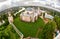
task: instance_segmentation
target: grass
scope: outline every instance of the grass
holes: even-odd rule
[[[19,39],[20,37],[19,36],[11,25],[8,25],[12,28],[11,29],[8,33],[9,33],[9,39]]]
[[[24,37],[29,37],[27,36],[36,37],[36,35],[38,31],[39,28],[43,28],[44,24],[44,21],[40,18],[35,22],[34,23],[30,22],[31,23],[21,21],[19,18],[19,17],[15,19],[14,22],[14,23],[19,30],[23,33]],[[39,32],[38,34],[38,38],[40,36]]]
[[[1,37],[0,39],[19,39],[19,37],[18,35],[10,24],[7,25],[6,27],[5,26],[3,26],[0,28],[0,37]],[[4,37],[4,36],[6,36]],[[1,36],[2,36],[2,37]]]

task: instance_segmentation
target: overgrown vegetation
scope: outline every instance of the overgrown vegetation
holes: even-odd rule
[[[31,22],[29,23],[21,21],[19,18],[16,18],[14,23],[19,30],[21,30],[21,31],[24,35],[24,37],[29,37],[27,36],[35,37],[37,32],[38,28],[41,28],[39,27],[43,28],[44,24],[43,20],[41,18],[37,20],[37,21],[33,23]]]
[[[55,22],[53,21],[51,22],[49,22],[44,26],[42,34],[43,35],[42,38],[45,39],[53,39],[53,34],[54,36],[53,32],[54,33],[57,26]]]
[[[1,14],[0,21],[1,23],[3,19],[5,22],[4,24],[0,25],[0,39],[19,39],[20,38],[16,32],[14,31],[13,27],[9,24],[8,20],[7,16],[8,18],[7,14],[3,14],[2,16]]]
[[[56,16],[55,17],[54,19],[57,25],[57,28],[60,32],[60,17]]]
[[[34,37],[38,37],[40,39],[53,39],[53,34],[57,25],[56,24],[54,21],[50,21],[49,23],[45,24],[41,18],[40,18],[35,22],[34,23],[30,22],[31,23],[24,22],[19,19],[19,17],[17,17],[14,22],[14,23],[19,30],[24,34],[24,37],[29,37],[27,36]],[[38,33],[38,34],[37,35],[37,33]]]
[[[19,30],[23,33],[24,37],[38,37],[40,39],[53,39],[53,33],[54,33],[56,28],[58,28],[60,31],[60,17],[59,17],[54,15],[59,15],[60,16],[60,13],[59,13],[55,11],[50,10],[49,9],[45,10],[47,9],[46,8],[42,8],[40,9],[48,11],[46,10],[48,10],[51,12],[50,14],[56,17],[54,19],[53,21],[49,21],[46,25],[44,22],[40,17],[36,22],[32,23],[32,22],[29,23],[21,21],[19,17],[20,15],[20,13],[16,15],[18,16],[14,17],[14,23]],[[19,37],[12,27],[13,26],[9,25],[7,17],[7,14],[3,14],[2,16],[1,14],[0,21],[2,21],[2,19],[5,20],[6,23],[0,26],[0,39],[19,39]],[[20,9],[14,8],[13,7],[12,15]]]

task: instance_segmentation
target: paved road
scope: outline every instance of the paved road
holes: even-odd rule
[[[24,8],[22,8],[22,9],[15,13],[14,16],[16,16],[16,15],[26,9]]]
[[[18,34],[21,38],[22,39],[23,39],[23,35],[16,27],[13,23],[10,23],[14,29]]]

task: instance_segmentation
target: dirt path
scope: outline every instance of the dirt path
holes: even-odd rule
[[[45,18],[42,16],[39,17],[42,18],[45,23],[45,24],[49,22],[49,19]]]
[[[38,28],[36,35],[37,38],[39,34],[39,32],[43,29],[40,28]]]

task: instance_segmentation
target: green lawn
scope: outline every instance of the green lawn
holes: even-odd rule
[[[29,37],[27,36],[36,37],[36,34],[38,38],[39,36],[40,38],[40,30],[38,34],[37,33],[39,28],[40,29],[41,28],[42,29],[45,24],[44,23],[42,19],[40,18],[35,22],[34,23],[30,22],[31,23],[21,21],[19,18],[19,17],[15,19],[14,22],[14,23],[19,30],[24,34],[24,37]]]

